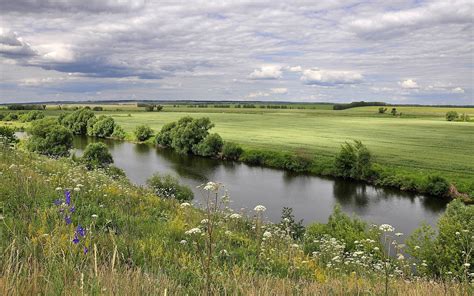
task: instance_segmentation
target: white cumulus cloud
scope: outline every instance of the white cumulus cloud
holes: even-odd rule
[[[300,79],[306,84],[315,85],[327,85],[350,84],[354,84],[359,83],[363,81],[363,77],[360,73],[352,71],[335,71],[331,70],[311,69],[303,70],[303,74]]]
[[[419,87],[418,83],[416,81],[411,79],[409,79],[399,82],[399,84],[402,88],[407,89],[418,89]]]
[[[286,88],[272,88],[270,89],[273,94],[286,94],[288,93],[288,89]]]
[[[282,70],[282,67],[277,65],[266,65],[259,68],[260,69],[255,69],[251,74],[250,72],[249,78],[254,79],[277,79],[281,77],[282,73],[281,68]]]

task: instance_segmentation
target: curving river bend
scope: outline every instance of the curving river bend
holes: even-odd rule
[[[282,207],[293,207],[296,219],[304,219],[305,224],[315,221],[326,222],[335,204],[339,203],[345,212],[358,215],[365,220],[376,224],[387,223],[395,226],[397,231],[409,234],[423,222],[435,225],[439,217],[445,211],[446,202],[437,199],[396,190],[375,187],[351,181],[325,178],[291,173],[280,170],[249,166],[244,164],[191,156],[183,156],[172,151],[153,147],[149,145],[86,137],[74,137],[75,154],[80,155],[89,142],[101,141],[107,144],[117,166],[125,171],[129,179],[138,184],[143,184],[154,172],[169,173],[178,176],[181,182],[190,186],[195,194],[195,201],[199,201],[202,193],[195,187],[208,181],[222,182],[226,187],[232,200],[231,207],[236,210],[243,208],[250,210],[258,204],[266,206],[266,214],[271,221],[279,222]]]

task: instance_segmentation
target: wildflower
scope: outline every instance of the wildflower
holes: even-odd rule
[[[201,233],[201,229],[197,228],[193,228],[185,232],[185,234],[190,235],[195,234],[199,234]]]
[[[182,245],[184,245],[188,242],[185,240],[181,240],[180,243]]]
[[[265,231],[263,234],[263,237],[266,238],[271,238],[272,236],[272,235],[269,231]]]
[[[217,192],[219,190],[220,184],[218,183],[213,182],[209,182],[205,185],[204,185],[203,189],[207,191]]]
[[[0,215],[0,220],[4,220],[4,216],[2,215]]]
[[[207,219],[203,219],[202,221],[201,219],[201,224],[208,224],[209,222],[209,220]]]
[[[383,224],[379,226],[379,229],[384,232],[392,232],[396,229],[394,227],[388,224]]]
[[[262,205],[257,205],[254,209],[254,211],[259,212],[264,212],[266,211],[266,207]]]
[[[455,232],[455,233],[458,237],[460,234],[460,232]]]
[[[413,248],[416,250],[420,249],[420,246],[417,245]]]
[[[73,190],[77,192],[79,192],[81,189],[79,187],[75,187]]]
[[[73,206],[68,210],[72,213],[74,213],[76,209],[75,210],[75,206]]]
[[[397,260],[403,260],[406,258],[402,255],[404,254],[398,254]]]
[[[84,237],[85,235],[85,229],[80,225],[79,224],[76,230],[76,233],[81,236]]]
[[[12,169],[17,167],[17,165],[13,164],[9,166],[9,169]]]
[[[425,267],[427,267],[428,266],[424,261],[421,265]]]
[[[54,202],[55,205],[58,206],[62,204],[62,201],[60,199],[56,199]]]
[[[88,252],[88,248],[86,247],[84,247],[84,254],[87,254]]]
[[[78,239],[77,235],[75,235],[73,240],[71,241],[75,244],[78,244],[79,242],[79,237]]]
[[[184,202],[185,203],[181,203],[180,206],[182,208],[189,207],[190,205],[190,203]]]
[[[290,219],[286,218],[285,217],[282,221],[285,223],[289,223],[290,221]]]
[[[226,232],[225,230],[225,235],[230,235],[233,233],[231,231],[227,230]]]
[[[292,244],[291,247],[294,248],[299,248],[299,245],[297,244]]]
[[[235,214],[231,214],[230,217],[232,219],[240,219],[242,216],[240,214],[234,213]]]
[[[395,233],[395,236],[401,236],[404,234],[402,233],[399,232]]]
[[[379,248],[378,247],[374,247],[375,252],[376,251],[379,251]]]
[[[465,267],[469,268],[471,264],[469,263],[464,263],[464,265]]]
[[[94,218],[98,218],[98,215],[96,214],[92,214],[91,217]]]
[[[331,260],[334,261],[338,260],[340,257],[338,256],[333,257]]]
[[[229,257],[228,251],[224,249],[220,251],[220,254],[227,257],[228,255]]]
[[[69,191],[67,189],[65,192],[65,203],[68,205],[70,205],[71,201],[71,196]]]
[[[62,188],[60,187],[58,187],[54,190],[58,191],[62,191]]]
[[[70,216],[66,216],[65,219],[66,225],[72,224],[70,223],[72,222]]]

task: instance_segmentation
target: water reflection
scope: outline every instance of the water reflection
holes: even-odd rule
[[[356,214],[367,220],[376,223],[388,223],[396,226],[399,231],[409,233],[423,221],[434,225],[446,206],[446,202],[431,198],[384,188],[379,188],[356,182],[338,179],[331,179],[292,173],[279,170],[249,166],[244,164],[232,162],[224,162],[212,159],[182,155],[176,153],[171,150],[157,148],[143,144],[136,144],[107,140],[99,140],[106,143],[109,147],[117,166],[124,169],[130,179],[135,183],[144,184],[151,175],[156,172],[173,174],[178,176],[182,182],[190,186],[197,197],[201,196],[195,187],[210,180],[225,183],[233,201],[231,205],[235,209],[245,208],[251,209],[258,204],[266,205],[268,218],[278,222],[282,207],[292,207],[298,219],[303,219],[307,223],[313,221],[326,222],[336,203],[340,203],[344,211]],[[98,139],[83,137],[74,137],[74,145],[79,155],[88,143],[98,141]]]

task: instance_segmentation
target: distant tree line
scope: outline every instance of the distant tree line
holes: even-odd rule
[[[373,106],[384,106],[387,104],[383,102],[369,102],[361,101],[359,102],[353,102],[345,104],[334,104],[333,106],[333,110],[342,110],[356,107]]]
[[[7,109],[10,110],[44,110],[46,109],[46,105],[42,104],[10,104],[12,105],[7,105]]]

